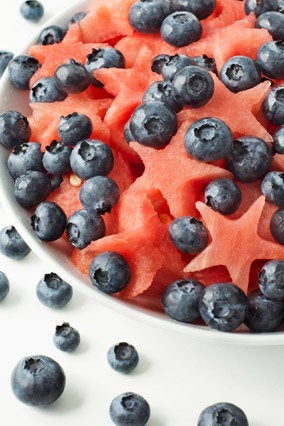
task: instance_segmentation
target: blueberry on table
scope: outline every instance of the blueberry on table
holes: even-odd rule
[[[50,144],[45,147],[45,151],[43,154],[42,162],[45,170],[52,174],[63,174],[69,172],[71,168],[70,164],[71,148],[67,146],[61,141],[53,140]]]
[[[126,342],[120,342],[110,347],[107,353],[107,360],[110,366],[116,371],[123,373],[128,373],[134,369],[137,365],[139,361],[139,356],[136,348],[132,345]]]
[[[284,125],[284,86],[274,86],[265,98],[263,102],[262,108],[265,115],[269,122],[277,126]]]
[[[10,288],[9,280],[4,272],[0,271],[0,301],[1,301],[6,298],[9,292]]]
[[[162,22],[170,12],[170,4],[168,1],[160,0],[138,0],[131,5],[129,12],[129,21],[133,28],[137,31],[141,33],[154,33],[159,31]]]
[[[105,293],[110,294],[116,293],[122,290],[129,282],[131,278],[131,272],[129,264],[125,257],[118,253],[113,251],[108,251],[97,254],[94,258],[91,263],[89,270],[89,274],[91,281],[92,285],[99,289],[101,291]]]
[[[9,149],[21,144],[29,141],[31,133],[31,129],[29,123],[27,119],[24,115],[19,112],[14,110],[10,110],[0,114],[0,142],[4,147]]]
[[[14,226],[9,225],[4,227],[0,231],[0,252],[6,256],[17,260],[21,259],[29,254],[31,250],[29,247],[20,235]]]
[[[231,403],[227,402],[219,402],[206,407],[200,414],[198,420],[197,426],[227,426],[231,425],[238,426],[249,426],[248,420],[246,415],[242,409],[235,405]]]
[[[30,102],[49,103],[61,101],[65,100],[67,96],[67,93],[58,87],[53,77],[44,77],[35,82],[30,91]]]
[[[284,41],[276,40],[262,44],[257,52],[256,60],[264,75],[270,78],[275,79],[279,79],[279,80],[284,78]]]
[[[16,365],[11,374],[11,387],[14,394],[22,403],[32,406],[40,407],[50,405],[61,396],[64,390],[66,381],[65,373],[60,365],[53,359],[47,356],[41,355],[34,355],[22,358]]]
[[[275,211],[271,217],[270,222],[270,231],[274,240],[278,242],[279,244],[284,245],[284,208],[279,208],[279,209]]]
[[[178,98],[176,90],[170,81],[166,80],[164,81],[159,81],[152,83],[144,93],[142,99],[142,103],[146,103],[152,101],[157,101],[162,102],[166,106],[172,109],[176,112],[178,112],[183,108]]]
[[[144,426],[148,421],[150,417],[150,408],[149,404],[144,397],[138,394],[131,392],[125,392],[115,397],[111,402],[109,409],[110,418],[116,426],[124,426],[128,425],[135,426]]]
[[[14,87],[18,89],[25,90],[29,89],[29,85],[31,77],[33,76],[35,72],[39,69],[41,65],[38,60],[31,56],[23,54],[24,55],[18,55],[13,57],[13,58],[9,63],[7,67],[9,79]]]
[[[95,210],[98,214],[102,214],[109,213],[113,207],[117,204],[120,195],[120,191],[118,186],[115,181],[108,177],[98,175],[100,176],[94,176],[86,180],[80,189],[79,194],[79,198],[81,203],[85,209],[90,210]]]
[[[49,202],[43,202],[38,205],[35,210],[31,217],[31,226],[33,230],[39,239],[43,241],[54,241],[61,237],[65,229],[67,219],[65,214],[61,207],[55,202],[47,201]]]
[[[216,0],[170,0],[170,4],[171,10],[172,12],[177,11],[186,11],[190,12],[195,15],[199,20],[204,19],[211,15],[215,9],[216,5]]]
[[[195,65],[194,59],[188,56],[189,55],[181,54],[174,54],[176,55],[169,56],[168,60],[162,65],[161,71],[162,77],[166,80],[172,81],[176,73],[185,67]]]
[[[194,254],[201,252],[207,245],[208,241],[208,234],[206,229],[201,221],[191,216],[182,216],[174,219],[171,223],[169,227],[169,235],[170,239],[177,249],[185,253]]]
[[[160,30],[161,37],[169,44],[175,47],[181,47],[186,46],[200,39],[202,34],[202,27],[198,19],[195,15],[190,12],[184,11],[178,11],[170,14],[164,19],[161,25]]]
[[[14,148],[10,153],[7,160],[7,165],[10,175],[15,179],[21,175],[25,174],[30,170],[40,171],[44,171],[42,160],[43,154],[41,150],[41,145],[37,142],[29,142],[27,143],[23,143],[14,147]]]
[[[227,178],[220,178],[212,180],[206,187],[204,194],[205,201],[206,205],[210,206],[213,210],[225,215],[229,215],[235,212],[239,207],[241,203],[242,199],[242,194],[238,184],[231,179]]]
[[[267,30],[273,38],[275,40],[279,40],[284,41],[284,16],[282,13],[275,11],[269,11],[260,15],[257,19],[255,25],[256,28],[263,28]]]
[[[58,135],[60,139],[64,143],[69,146],[75,146],[77,142],[89,138],[92,132],[92,123],[89,117],[83,114],[76,112],[71,113],[66,116],[61,116],[60,119],[57,131],[58,131]]]
[[[284,125],[282,126],[281,126],[274,132],[273,136],[273,140],[272,145],[274,152],[280,154],[284,154]]]
[[[259,66],[256,61],[247,56],[239,55],[238,56],[234,56],[224,63],[220,71],[220,79],[227,88],[233,92],[236,93],[240,91],[246,90],[255,86],[260,83],[261,79],[261,71]]]
[[[105,236],[106,229],[105,224],[101,216],[94,211],[82,209],[74,212],[68,219],[66,225],[66,232],[68,239],[72,245],[81,250],[89,245],[92,241],[96,240]]]
[[[44,13],[44,9],[42,4],[39,1],[35,0],[28,0],[23,2],[20,6],[20,12],[23,17],[27,20],[34,22],[35,22],[39,21],[42,17]]]
[[[19,176],[15,181],[14,186],[14,195],[17,202],[23,207],[33,207],[44,201],[47,198],[51,191],[51,183],[49,177],[43,172],[30,170],[24,174]]]
[[[73,295],[73,291],[72,286],[65,281],[55,273],[51,271],[51,273],[46,274],[41,278],[36,287],[36,294],[39,301],[44,305],[50,308],[56,309],[61,308],[67,304],[71,299]]]
[[[62,351],[67,352],[73,352],[79,346],[80,342],[80,336],[79,332],[75,328],[71,327],[69,323],[65,322],[60,325],[57,325],[56,328],[55,333],[53,337],[53,342],[56,347],[57,348]]]
[[[271,260],[264,264],[259,274],[258,279],[258,284],[261,291],[264,296],[271,299],[284,300],[284,260],[280,259],[275,260]]]
[[[279,207],[284,207],[284,172],[278,171],[271,171],[266,175],[262,181],[261,186],[261,191],[265,196],[267,201]]]
[[[64,92],[71,93],[79,93],[87,89],[91,81],[90,75],[84,65],[78,62],[71,58],[70,60],[58,66],[54,73],[55,82],[60,90]]]
[[[0,50],[0,77],[2,76],[7,67],[9,63],[12,59],[14,56],[14,54],[12,52],[4,50]]]
[[[59,26],[55,25],[51,25],[44,28],[40,33],[37,40],[37,44],[42,45],[48,45],[60,43],[63,39],[66,33],[66,30]]]

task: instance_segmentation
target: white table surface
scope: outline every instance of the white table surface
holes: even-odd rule
[[[206,406],[218,401],[228,401],[239,405],[247,414],[251,426],[284,426],[283,406],[284,378],[284,347],[239,347],[194,340],[183,334],[179,335],[139,323],[98,304],[75,290],[71,303],[61,310],[51,310],[40,304],[36,297],[35,286],[44,273],[52,271],[32,253],[22,260],[15,261],[0,255],[0,269],[6,273],[10,281],[10,293],[0,306],[0,401],[1,423],[9,426],[82,425],[108,426],[112,424],[108,413],[109,403],[117,394],[131,390],[139,393],[147,399],[151,407],[149,426],[195,426],[200,412]],[[64,393],[58,401],[46,409],[31,408],[19,402],[14,396],[10,387],[10,376],[12,370],[20,358],[35,354],[44,354],[52,357],[60,363],[65,371],[67,381]],[[20,0],[11,0],[0,4],[0,48],[18,52],[43,21],[77,2],[73,0],[42,0],[46,13],[39,24],[33,24],[23,19],[19,13]],[[110,345],[120,341],[127,341],[135,345],[140,355],[140,363],[136,370],[128,375],[122,375],[112,370],[107,364],[106,353]],[[63,353],[54,347],[52,340],[55,326],[65,321],[78,329],[81,335],[81,344],[74,354]],[[0,212],[0,226],[12,224],[2,208]]]

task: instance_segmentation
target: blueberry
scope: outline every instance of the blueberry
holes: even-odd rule
[[[39,21],[42,17],[44,13],[44,9],[42,4],[39,1],[35,0],[28,0],[23,2],[20,6],[20,12],[22,16],[26,19],[30,21],[35,22]]]
[[[124,426],[128,425],[135,426],[144,426],[150,418],[150,407],[148,402],[141,395],[131,392],[126,392],[117,396],[112,400],[110,405],[109,410],[110,417],[113,423],[117,426]]]
[[[215,59],[211,57],[209,57],[205,54],[204,54],[200,56],[195,56],[192,58],[194,62],[195,63],[193,64],[198,66],[214,73],[217,74],[217,71]]]
[[[283,320],[283,316],[284,312],[283,307],[284,306],[282,301],[270,299],[265,296],[259,291],[255,290],[248,294],[247,310],[244,322],[251,332],[270,332],[274,331],[279,327]]]
[[[131,143],[130,142],[135,140],[135,139],[130,129],[130,119],[125,123],[124,130],[124,137],[127,143]]]
[[[72,245],[79,249],[82,249],[89,245],[93,241],[99,239],[105,236],[106,229],[105,224],[101,216],[94,211],[82,209],[74,212],[68,219],[66,225],[66,232],[68,239]]]
[[[14,195],[16,200],[21,206],[26,207],[32,207],[37,205],[41,202],[45,200],[51,191],[51,185],[49,177],[45,173],[38,171],[29,170],[28,172],[20,176],[15,180],[14,191]]]
[[[162,72],[163,65],[170,59],[170,55],[166,54],[160,54],[156,56],[155,56],[152,61],[151,68],[152,71],[160,75]]]
[[[129,21],[133,28],[137,31],[141,33],[154,33],[159,31],[162,22],[165,18],[170,12],[170,6],[168,1],[160,0],[138,0],[131,5],[129,12]]]
[[[43,160],[42,158],[44,168],[49,172],[53,174],[63,174],[69,172],[71,168],[70,165],[71,148],[67,146],[61,141],[53,140],[50,145],[48,145],[44,148],[46,149],[43,155]]]
[[[65,100],[68,94],[58,87],[53,77],[44,77],[35,82],[30,91],[30,102],[49,103],[61,101]]]
[[[166,286],[163,292],[162,297],[162,304],[165,311],[167,315],[173,319],[179,321],[183,322],[190,323],[194,321],[199,318],[199,305],[200,299],[204,291],[204,287],[202,283],[197,280],[190,278],[186,279],[179,279],[173,282]]]
[[[11,111],[7,111],[0,114],[0,143],[6,148],[12,148],[23,143],[28,142],[31,134],[31,129],[28,121],[26,117],[19,112],[12,110]]]
[[[105,176],[109,174],[113,167],[114,163],[114,159],[113,154],[111,149],[108,145],[97,139],[84,139],[76,144],[72,151],[70,159],[70,164],[72,169],[74,173],[82,179],[88,179],[94,176],[101,175]]]
[[[183,216],[174,219],[171,223],[169,229],[169,235],[172,242],[179,250],[185,253],[195,254],[201,252],[206,246],[208,242],[208,234],[206,229],[201,221],[193,217],[189,216]]]
[[[132,345],[126,342],[121,342],[110,347],[107,353],[107,360],[110,366],[116,371],[123,373],[128,373],[134,369],[137,365],[139,361],[139,356],[136,348]]]
[[[277,10],[278,5],[278,1],[276,0],[245,0],[244,9],[245,7],[245,13],[249,15],[252,11],[256,16],[258,16],[268,11],[273,11]]]
[[[43,154],[41,150],[41,145],[37,142],[29,142],[27,143],[23,143],[14,147],[13,151],[9,155],[7,161],[7,166],[10,174],[14,179],[18,177],[23,174],[27,173],[29,170],[44,171],[42,161]]]
[[[199,307],[201,316],[207,325],[212,328],[221,331],[228,332],[234,330],[243,323],[245,317],[247,302],[247,297],[243,291],[233,283],[223,282],[210,284],[206,289],[200,301],[200,305]]]
[[[71,59],[65,63],[60,65],[54,72],[54,78],[56,83],[60,90],[69,93],[79,93],[87,89],[90,83],[91,79],[89,73],[85,67],[80,63],[72,59]]]
[[[37,59],[31,56],[27,55],[18,55],[13,57],[13,58],[9,63],[7,67],[9,78],[14,87],[18,89],[25,90],[29,89],[29,84],[31,78],[34,74],[41,66]]]
[[[18,260],[28,255],[31,251],[29,247],[20,235],[14,226],[10,225],[3,227],[0,231],[0,252],[6,256],[10,258]]]
[[[88,12],[84,11],[80,11],[76,13],[70,18],[70,19],[68,23],[68,27],[71,27],[69,26],[75,23],[78,24],[84,19]]]
[[[264,264],[259,274],[258,279],[258,284],[260,289],[264,296],[271,299],[282,300],[284,299],[284,260],[279,259],[275,260],[271,260]]]
[[[267,201],[279,207],[284,207],[284,173],[279,171],[270,171],[264,178],[261,184],[261,191],[265,196]]]
[[[153,83],[152,83],[144,93],[142,100],[143,104],[152,101],[159,101],[176,112],[178,112],[183,108],[179,101],[176,90],[170,81],[158,81]]]
[[[182,54],[174,54],[176,55],[169,56],[168,60],[164,63],[161,70],[162,76],[165,80],[167,80],[172,81],[176,73],[185,67],[195,65],[194,60],[190,57],[188,55]]]
[[[55,191],[54,190],[59,188],[63,181],[63,179],[62,175],[54,175],[50,174],[49,177],[51,185],[51,191]]]
[[[268,144],[263,140],[254,136],[243,136],[235,140],[231,149],[227,156],[225,158],[225,167],[232,172],[239,181],[244,182],[253,182],[263,177],[268,173],[272,159],[272,152]]]
[[[49,357],[42,355],[34,355],[22,358],[16,365],[11,374],[11,384],[12,390],[18,399],[25,404],[32,406],[48,406],[60,397],[64,390],[66,381],[65,374],[61,366],[56,361]]]
[[[274,132],[273,139],[273,144],[272,142],[274,152],[278,153],[279,154],[284,154],[284,125],[282,126],[281,126]]]
[[[65,322],[61,324],[63,325],[57,325],[56,328],[55,333],[53,337],[53,342],[56,347],[57,348],[62,351],[67,352],[72,352],[79,346],[80,340],[80,336],[79,332],[75,328],[71,327],[69,323]]]
[[[48,201],[40,203],[31,217],[31,225],[33,230],[39,239],[45,241],[54,241],[61,237],[65,229],[67,219],[65,214],[61,207],[55,202]]]
[[[0,50],[0,77],[2,76],[7,67],[9,63],[12,59],[14,56],[14,54],[12,52],[4,50]]]
[[[235,405],[231,403],[225,402],[219,402],[209,406],[202,410],[199,416],[197,426],[234,426],[249,426],[247,417],[242,409]]]
[[[263,111],[265,115],[269,122],[277,126],[284,125],[284,86],[274,86],[265,98],[263,102]]]
[[[139,142],[140,144],[154,148],[163,148],[168,144],[177,131],[177,118],[174,111],[161,102],[157,101],[151,101],[142,104],[135,109],[130,119],[129,127],[135,141]]]
[[[238,185],[232,179],[226,178],[213,179],[206,187],[205,190],[205,203],[209,206],[215,211],[217,211],[225,215],[229,215],[235,212],[239,207],[241,203],[242,199],[242,194]]]
[[[284,41],[284,16],[282,13],[275,11],[269,11],[260,15],[257,19],[255,24],[256,28],[263,28],[267,30],[273,38],[275,40],[279,40]]]
[[[216,1],[214,0],[170,0],[171,7],[171,11],[183,11],[185,10],[192,13],[193,14],[199,19],[204,19],[211,15],[215,9],[216,5]]]
[[[186,46],[200,39],[202,34],[202,27],[198,19],[195,15],[190,12],[184,11],[178,11],[170,14],[164,19],[161,25],[160,29],[161,37],[169,44],[175,47],[181,47]]]
[[[182,69],[175,74],[173,80],[173,84],[177,91],[180,99],[183,105],[194,108],[200,107],[204,105],[212,98],[214,91],[214,81],[212,77],[209,72],[202,68],[192,65],[194,66],[188,66]]]
[[[89,117],[86,116],[86,115],[75,112],[61,117],[58,127],[58,134],[62,142],[69,146],[74,146],[78,142],[84,139],[88,139],[92,132],[92,123]]]
[[[259,48],[257,52],[257,56],[256,60],[263,73],[268,77],[274,79],[284,79],[284,41],[280,41],[276,40],[262,44]]]
[[[66,30],[56,25],[52,25],[44,28],[40,33],[37,40],[37,44],[42,45],[48,45],[60,43],[63,39],[66,33]]]
[[[120,190],[115,181],[108,177],[102,176],[93,176],[85,181],[81,188],[80,187],[79,197],[82,204],[85,209],[95,210],[99,214],[104,214],[111,211],[112,207],[117,204],[120,194]]]
[[[261,79],[261,72],[257,62],[250,58],[250,57],[240,55],[231,57],[221,68],[220,73],[220,79],[227,88],[233,92],[236,93],[243,90],[246,90],[255,86],[260,83]]]
[[[185,134],[184,143],[186,152],[192,157],[200,161],[209,162],[224,158],[229,152],[232,147],[233,141],[233,136],[229,127],[220,119],[212,117],[206,117],[193,122],[187,130]]]
[[[1,301],[6,298],[9,292],[10,288],[9,280],[4,272],[0,271],[0,301]],[[1,248],[0,250],[1,252]]]
[[[85,64],[86,69],[90,73],[91,77],[91,81],[93,85],[99,87],[103,87],[103,84],[93,76],[94,71],[103,68],[125,68],[125,59],[123,55],[119,50],[109,46],[108,47],[96,48],[98,49],[93,48],[91,53],[87,55],[87,58]]]
[[[131,272],[130,267],[125,257],[120,254],[116,252],[111,251],[107,251],[97,254],[93,259],[90,266],[89,273],[92,285],[99,289],[101,291],[105,293],[110,294],[116,293],[122,290],[129,282],[131,278]]]
[[[66,305],[71,299],[73,295],[73,291],[72,286],[62,279],[55,273],[51,271],[51,273],[46,274],[41,278],[36,287],[36,294],[39,301],[44,305],[50,308],[59,309]]]
[[[282,208],[281,208],[276,211],[275,211],[271,217],[270,224],[270,231],[274,240],[278,242],[279,244],[284,245],[284,209]]]

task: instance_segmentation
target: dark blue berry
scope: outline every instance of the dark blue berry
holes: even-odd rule
[[[179,71],[175,74],[173,80],[173,84],[176,89],[178,93],[179,98],[183,105],[194,108],[200,107],[204,105],[212,98],[214,91],[214,81],[212,77],[209,72],[204,69],[197,66],[187,66]]]
[[[110,417],[113,423],[117,426],[124,426],[128,425],[135,426],[144,426],[149,419],[150,415],[150,408],[149,404],[141,395],[131,392],[126,392],[119,395],[112,400],[110,405],[109,410]]]
[[[110,294],[116,293],[122,290],[129,282],[131,278],[131,272],[129,264],[124,256],[116,252],[111,251],[107,251],[99,254],[95,256],[91,263],[89,271],[89,275],[91,280],[92,285],[101,291],[105,293]]]
[[[161,70],[162,76],[165,80],[167,80],[172,81],[176,73],[182,69],[188,66],[195,65],[194,60],[190,57],[188,55],[182,54],[174,54],[176,55],[169,56],[168,60],[164,63]]]
[[[178,112],[183,108],[179,101],[176,90],[170,81],[158,81],[153,83],[152,83],[144,93],[142,100],[144,103],[152,101],[159,101],[172,109],[176,112]]]
[[[30,170],[43,171],[43,167],[42,160],[43,154],[41,150],[41,145],[37,142],[28,142],[14,147],[13,151],[9,155],[7,161],[7,166],[10,174],[14,179],[25,173]]]
[[[278,259],[276,260],[272,260],[265,263],[260,272],[258,278],[258,284],[261,291],[265,297],[278,300],[284,300],[284,260]]]
[[[282,208],[281,208],[276,211],[275,211],[271,217],[270,224],[270,231],[273,237],[279,244],[284,245],[284,209]]]
[[[86,68],[80,63],[72,59],[71,59],[65,63],[60,65],[54,72],[54,78],[56,83],[60,90],[69,93],[79,93],[87,89],[91,81],[90,75]]]
[[[14,56],[14,54],[12,52],[3,50],[0,50],[0,77],[2,76],[7,67],[9,63],[12,59]]]
[[[32,207],[37,205],[41,202],[45,200],[51,191],[51,185],[49,177],[43,172],[31,170],[24,174],[20,176],[15,180],[14,191],[14,195],[16,200],[21,206],[26,207]]]
[[[66,232],[68,239],[72,245],[79,249],[83,249],[87,246],[93,241],[103,237],[106,231],[105,224],[101,216],[94,211],[82,209],[74,212],[68,219],[66,225]]]
[[[35,82],[30,91],[30,102],[48,103],[62,101],[66,99],[67,93],[58,87],[53,77],[44,77]]]
[[[276,171],[270,171],[264,178],[261,184],[261,191],[265,196],[267,201],[279,207],[284,207],[284,172]]]
[[[215,211],[217,211],[225,215],[229,215],[235,212],[239,207],[241,203],[242,199],[242,194],[239,187],[232,179],[226,178],[213,179],[206,187],[205,190],[205,203],[209,206]]]
[[[248,293],[247,310],[244,322],[251,332],[270,332],[274,331],[279,327],[283,320],[283,316],[284,312],[283,307],[283,302],[278,300],[274,300],[265,296],[259,291],[256,290]]]
[[[255,24],[256,28],[264,28],[270,33],[274,40],[279,40],[284,41],[284,16],[282,13],[275,11],[269,11],[260,15],[257,19]]]
[[[178,321],[190,323],[198,319],[200,315],[199,310],[199,305],[200,299],[204,291],[204,287],[202,283],[197,280],[189,278],[190,279],[180,279],[173,282],[166,286],[163,292],[162,297],[162,304],[165,311],[167,315],[173,319]]]
[[[268,77],[274,79],[284,79],[284,41],[272,41],[262,44],[257,52],[257,56],[256,60],[263,73]]]
[[[207,325],[212,328],[221,331],[228,332],[234,330],[243,323],[245,317],[247,301],[247,297],[243,291],[233,283],[224,283],[220,282],[209,285],[205,290],[200,302],[200,306],[199,307],[201,316]]]
[[[70,18],[70,19],[68,23],[68,27],[71,27],[69,26],[75,23],[78,24],[84,19],[88,12],[84,11],[80,11],[76,13]]]
[[[198,19],[204,19],[211,15],[215,9],[216,5],[216,1],[214,0],[170,0],[171,7],[171,11],[186,11],[190,12],[195,15]]]
[[[108,177],[102,176],[93,176],[84,182],[84,183],[80,189],[79,196],[81,202],[84,208],[88,210],[95,210],[99,214],[104,214],[111,211],[112,207],[117,204],[120,195],[120,191],[118,186],[115,181]]]
[[[135,109],[130,119],[130,123],[129,125],[130,131],[136,141],[143,145],[155,148],[163,148],[168,144],[177,131],[177,118],[175,112],[159,101],[151,101],[142,104]]]
[[[31,134],[31,129],[28,121],[26,117],[19,112],[12,110],[0,114],[0,143],[6,148],[12,148],[26,142],[28,142]]]
[[[31,78],[34,74],[41,66],[37,59],[33,58],[32,56],[26,55],[18,55],[13,57],[13,58],[9,63],[7,68],[10,81],[17,89],[25,90],[29,89],[29,84]]]
[[[252,11],[256,16],[258,16],[268,11],[274,11],[278,9],[278,0],[245,0],[244,9],[245,7],[245,13],[249,15]]]
[[[206,407],[200,414],[198,420],[197,426],[234,426],[249,426],[247,417],[242,409],[235,405],[231,403],[225,402],[219,402]]]
[[[198,19],[195,15],[190,12],[184,11],[178,11],[170,14],[164,19],[161,25],[160,30],[161,37],[169,44],[175,47],[181,47],[186,46],[200,39],[202,34],[202,27]]]
[[[212,117],[206,117],[193,122],[191,126],[187,129],[184,140],[185,149],[188,154],[199,161],[208,162],[214,161],[225,157],[229,152],[232,147],[233,141],[233,136],[229,127],[220,119]]]
[[[119,50],[109,46],[108,47],[104,47],[96,49],[94,48],[91,53],[87,55],[87,58],[85,63],[85,67],[91,76],[91,81],[93,85],[99,87],[103,87],[102,83],[94,77],[93,73],[97,70],[103,68],[125,68],[125,59],[123,55]]]
[[[69,146],[74,146],[78,142],[84,139],[88,139],[92,132],[92,123],[89,117],[86,116],[86,115],[75,112],[61,117],[58,127],[58,134],[62,142]]]
[[[132,345],[126,342],[121,342],[110,347],[107,353],[107,360],[110,366],[116,371],[123,373],[128,373],[134,369],[137,365],[139,361],[139,356],[136,348]]]
[[[234,93],[251,88],[255,86],[260,83],[261,79],[261,72],[257,62],[250,58],[250,57],[240,55],[231,57],[221,68],[220,73],[220,79],[226,87]]]
[[[31,217],[31,225],[33,230],[39,239],[45,241],[54,241],[61,237],[65,229],[67,219],[65,213],[59,205],[54,202],[49,201],[40,203]]]
[[[125,123],[124,130],[124,137],[127,143],[131,143],[130,142],[135,140],[135,139],[130,129],[130,120],[129,120]]]
[[[80,336],[79,332],[75,328],[71,327],[69,323],[65,322],[61,324],[63,325],[57,325],[56,328],[55,333],[53,337],[53,342],[56,347],[57,348],[62,351],[67,352],[72,352],[79,346],[80,342]]]
[[[70,163],[71,149],[67,146],[61,141],[53,140],[50,145],[48,145],[44,148],[46,149],[43,155],[43,165],[46,170],[52,174],[62,174],[66,173],[70,171]]]
[[[133,28],[137,31],[143,33],[154,33],[159,31],[162,22],[165,18],[170,12],[170,5],[168,1],[160,0],[138,0],[131,5],[129,12],[129,21]]]
[[[23,2],[20,6],[20,12],[24,18],[30,21],[35,22],[39,21],[42,17],[44,13],[44,9],[42,4],[39,1],[35,0],[28,0]]]
[[[6,256],[10,258],[18,260],[21,259],[29,254],[31,250],[15,228],[14,226],[10,225],[6,226],[0,230],[0,252]]]
[[[62,175],[54,175],[50,174],[49,177],[51,185],[51,191],[55,191],[54,190],[59,188],[63,181],[63,179]]]
[[[151,68],[152,71],[160,75],[161,73],[162,75],[162,69],[165,63],[170,59],[170,55],[166,54],[160,54],[156,56],[155,56],[152,61]]]
[[[9,280],[4,272],[0,271],[0,301],[1,301],[6,298],[9,292],[10,288]]]
[[[52,25],[43,29],[40,33],[37,40],[37,44],[42,45],[48,45],[60,43],[63,39],[66,33],[66,30],[56,25]]]
[[[269,122],[277,126],[284,125],[284,86],[274,86],[265,98],[263,104],[263,111],[265,115]]]
[[[272,152],[268,144],[263,140],[254,136],[244,136],[235,140],[229,153],[225,158],[225,165],[235,176],[240,182],[253,182],[263,177],[268,173],[272,159]]]
[[[273,136],[273,142],[272,144],[274,152],[280,154],[284,154],[284,125],[282,126],[280,126],[275,132]]]
[[[208,242],[208,234],[206,229],[201,221],[193,217],[189,216],[183,216],[174,219],[171,223],[169,229],[169,235],[172,242],[180,251],[187,253],[193,254],[201,252],[206,246]]]
[[[52,273],[45,274],[38,283],[36,287],[36,294],[39,301],[44,305],[50,308],[58,309],[63,307],[71,300],[73,295],[73,291],[72,286],[62,279],[55,273],[51,272]]]
[[[12,390],[16,397],[23,403],[32,406],[48,406],[60,397],[64,390],[66,381],[65,374],[61,366],[56,361],[49,357],[42,355],[35,355],[25,357],[18,362],[12,372],[11,377],[11,384]]]
[[[195,63],[193,64],[198,66],[214,73],[217,74],[217,71],[215,59],[211,57],[209,57],[205,54],[204,54],[200,56],[195,56],[192,58],[194,62]]]

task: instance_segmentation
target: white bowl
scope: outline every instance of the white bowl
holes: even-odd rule
[[[54,243],[46,243],[39,240],[31,229],[30,220],[30,213],[19,205],[15,200],[13,194],[13,180],[9,174],[6,165],[8,151],[0,143],[0,199],[3,207],[7,212],[13,224],[33,251],[46,263],[51,270],[55,272],[68,282],[77,290],[112,310],[116,310],[134,320],[141,321],[166,330],[173,330],[186,336],[193,338],[240,345],[284,345],[284,332],[280,331],[271,333],[252,334],[245,330],[229,333],[216,331],[205,326],[180,323],[172,320],[162,313],[126,302],[105,294],[92,287],[87,277],[77,270],[68,257],[69,250],[65,241],[58,241]],[[18,91],[10,83],[6,71],[0,81],[0,113],[9,110],[17,110],[27,115],[29,111],[28,100],[28,91]],[[80,1],[78,5],[69,9],[46,22],[42,28],[48,25],[64,25],[72,15],[81,10],[87,10],[88,1]],[[37,35],[41,29],[40,28],[35,36],[22,50],[23,54],[30,45],[35,43]]]

